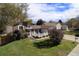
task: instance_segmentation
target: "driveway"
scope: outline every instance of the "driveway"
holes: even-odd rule
[[[73,35],[69,35],[65,34],[63,38],[64,39],[68,40],[75,41],[75,36]],[[79,37],[77,40],[76,38],[76,42],[79,42]]]

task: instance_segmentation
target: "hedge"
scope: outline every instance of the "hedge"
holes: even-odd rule
[[[1,35],[0,36],[0,46],[8,43],[14,40],[12,39],[10,34],[3,34]]]

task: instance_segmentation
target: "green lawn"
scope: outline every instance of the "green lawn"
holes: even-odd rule
[[[64,31],[65,34],[71,35],[75,35],[75,32],[71,31]]]
[[[64,39],[60,45],[49,48],[44,48],[40,49],[36,47],[34,47],[33,42],[34,41],[30,40],[24,39],[25,40],[20,40],[12,42],[3,46],[0,46],[0,55],[7,56],[11,56],[9,55],[14,56],[61,56],[68,55],[68,54],[77,44],[78,43],[75,44],[74,45],[72,41],[65,40]]]
[[[72,35],[79,34],[79,32],[75,31],[64,31],[65,35],[66,34]]]

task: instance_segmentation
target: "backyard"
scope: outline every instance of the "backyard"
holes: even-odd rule
[[[24,39],[20,40],[14,41],[10,43],[3,46],[0,46],[0,55],[7,56],[64,56],[68,55],[71,51],[77,44],[78,43],[73,43],[72,41],[66,40],[62,40],[61,44],[58,45],[53,47],[47,48],[41,48],[41,49],[34,46],[33,42],[34,44],[34,41],[32,40],[27,39]]]

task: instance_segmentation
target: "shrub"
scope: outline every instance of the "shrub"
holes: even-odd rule
[[[4,34],[0,35],[0,45],[4,45],[10,42],[14,41],[12,37],[12,33],[8,33],[10,34]]]
[[[21,37],[22,39],[27,38],[27,32],[24,30],[20,30]]]
[[[58,45],[61,41],[63,38],[63,34],[62,30],[54,29],[49,29],[49,36],[51,41],[52,41],[54,45]]]
[[[13,36],[12,36],[14,40],[20,40],[21,36],[21,34],[19,30],[15,30],[13,33]]]
[[[63,34],[62,30],[53,29],[49,29],[48,33],[49,31],[49,35],[50,39],[45,40],[37,42],[34,42],[34,46],[38,48],[49,48],[55,46],[56,46],[60,43],[63,38]]]
[[[54,43],[50,41],[52,40],[47,39],[47,40],[40,41],[38,42],[34,42],[34,46],[38,48],[49,48],[54,46],[56,46],[52,44]]]
[[[23,39],[27,37],[27,32],[23,30],[16,30],[13,32],[13,36],[12,36],[14,40],[18,40]]]

